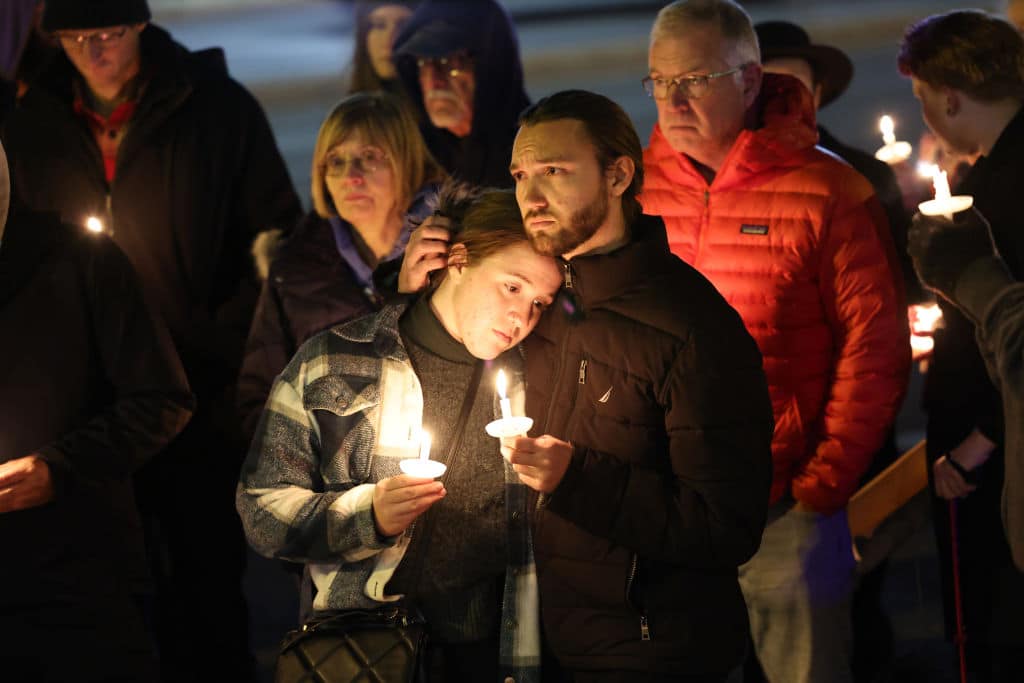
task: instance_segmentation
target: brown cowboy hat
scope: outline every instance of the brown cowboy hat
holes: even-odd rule
[[[844,92],[852,79],[854,68],[850,59],[842,50],[829,46],[812,44],[807,32],[801,27],[793,23],[782,21],[765,21],[754,26],[759,42],[762,62],[777,58],[787,57],[804,59],[811,65],[815,80],[822,88],[820,107],[826,106]]]

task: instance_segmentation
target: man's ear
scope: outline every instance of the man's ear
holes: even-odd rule
[[[759,95],[762,83],[763,75],[763,68],[761,64],[753,62],[746,65],[742,70],[744,105],[747,109],[751,107]]]
[[[634,177],[636,168],[634,160],[627,156],[620,156],[612,163],[607,172],[608,185],[613,197],[621,197],[629,187]]]
[[[461,276],[464,267],[468,265],[468,253],[464,243],[455,243],[449,250],[447,266],[449,271],[449,275],[456,277]]]
[[[814,85],[815,86],[812,94],[813,96],[814,107],[816,112],[820,108],[823,90],[823,85],[820,83]]]
[[[950,88],[944,88],[943,91],[946,115],[950,117],[957,115],[961,110],[963,104],[961,96],[957,90]]]

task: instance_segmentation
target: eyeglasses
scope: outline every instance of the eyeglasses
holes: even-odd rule
[[[117,30],[86,33],[62,32],[56,32],[56,37],[67,47],[75,47],[79,49],[83,49],[90,44],[95,44],[101,47],[109,47],[118,44],[125,35],[129,26],[124,26]]]
[[[445,57],[435,58],[431,58],[421,57],[417,59],[417,65],[421,72],[426,66],[430,65],[435,71],[451,77],[456,77],[462,73],[473,71],[473,59],[468,53],[456,53]]]
[[[747,67],[749,62],[728,70],[709,74],[681,76],[670,79],[646,77],[641,81],[643,88],[648,95],[657,99],[667,99],[674,88],[679,88],[681,94],[688,99],[698,99],[706,95],[710,89],[711,81],[740,71]]]
[[[389,159],[382,150],[374,148],[368,148],[353,156],[348,157],[332,153],[328,155],[322,165],[326,177],[338,177],[347,175],[349,164],[358,173],[362,175],[369,175],[381,169]]]

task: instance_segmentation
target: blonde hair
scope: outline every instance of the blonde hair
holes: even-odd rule
[[[401,213],[405,213],[417,191],[429,182],[441,182],[446,174],[427,149],[413,115],[399,97],[382,91],[351,94],[335,106],[320,127],[313,155],[311,179],[311,191],[315,210],[323,218],[334,216],[337,212],[326,186],[325,173],[325,162],[331,150],[353,134],[360,133],[372,144],[381,147],[387,156],[395,181],[395,194]]]
[[[744,63],[760,63],[760,52],[758,40],[750,17],[740,5],[730,0],[677,0],[659,10],[650,34],[650,43],[654,42],[660,38],[671,38],[695,24],[710,24],[718,27],[722,36],[732,44],[732,48]]]

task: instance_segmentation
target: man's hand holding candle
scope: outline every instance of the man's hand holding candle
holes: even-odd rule
[[[998,291],[1013,281],[1005,264],[999,256],[993,241],[987,221],[975,208],[956,213],[954,221],[941,216],[928,216],[919,212],[913,218],[908,235],[908,251],[912,259],[916,273],[923,284],[951,301],[976,320],[980,319],[987,305]]]
[[[572,456],[573,449],[571,444],[549,435],[543,435],[536,438],[523,436],[502,438],[501,454],[508,459],[524,484],[542,493],[551,493],[556,489],[568,469]]]
[[[55,492],[49,464],[37,453],[0,464],[0,513],[18,511],[40,506],[53,500]]]
[[[376,526],[381,535],[388,537],[397,535],[405,531],[414,520],[439,500],[445,497],[447,492],[440,482],[424,478],[419,478],[404,474],[380,480],[376,483],[373,495],[372,507]]]

